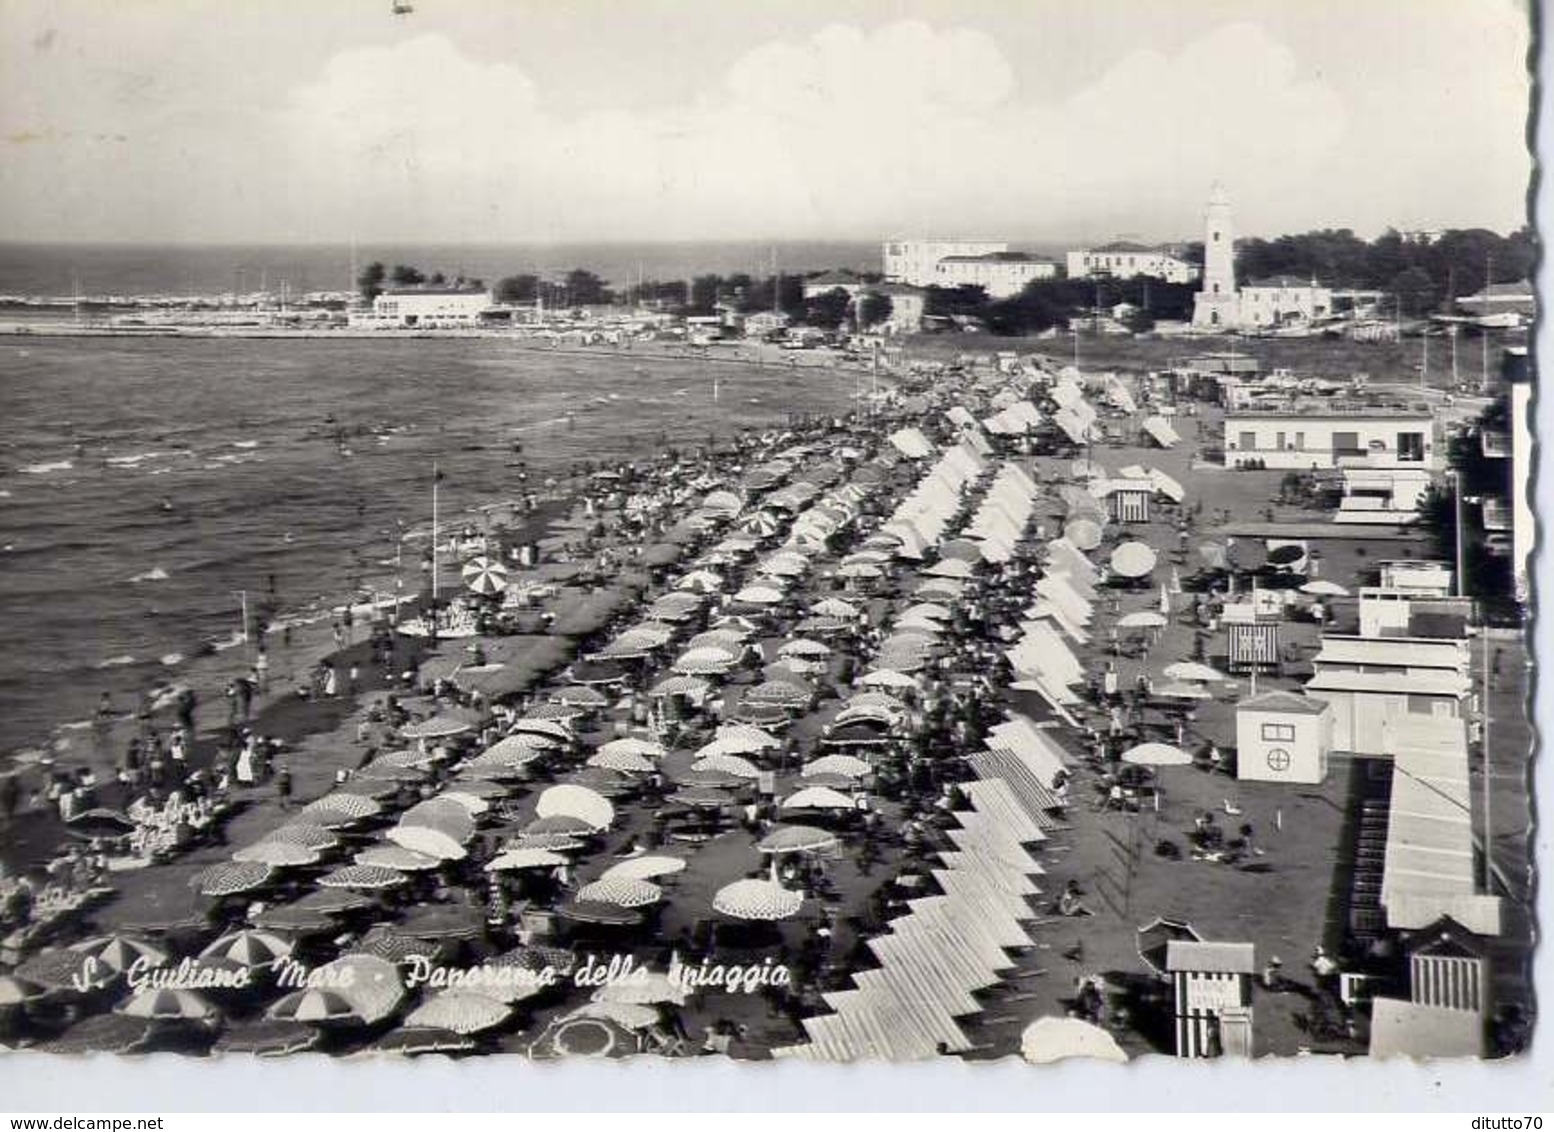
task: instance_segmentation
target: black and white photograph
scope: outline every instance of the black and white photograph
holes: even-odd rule
[[[7,1073],[43,1055],[392,1059],[698,1059],[843,1063],[1232,1061],[1526,1058],[1536,1024],[1531,693],[1536,234],[1529,130],[1539,15],[1523,2],[1160,2],[500,0],[7,0],[0,8],[0,1037]]]

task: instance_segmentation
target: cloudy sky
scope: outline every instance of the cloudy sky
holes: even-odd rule
[[[0,239],[274,242],[822,238],[865,239],[921,231],[1032,240],[1193,235],[1210,181],[1230,186],[1242,231],[1269,234],[1318,227],[1518,226],[1524,217],[1527,15],[1519,0],[626,0],[414,0],[414,14],[393,16],[389,0],[6,0],[0,9]]]

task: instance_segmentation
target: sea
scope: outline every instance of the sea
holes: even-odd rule
[[[534,273],[549,277],[582,267],[621,288],[637,280],[681,280],[703,274],[805,272],[844,268],[878,271],[882,246],[877,242],[733,242],[489,245],[181,245],[0,243],[0,296],[91,296],[208,295],[287,290],[291,293],[354,290],[353,270],[374,261],[415,266],[424,272],[481,279],[490,284],[507,275]]]
[[[820,371],[617,354],[559,353],[501,338],[383,340],[71,337],[0,337],[0,752],[57,747],[78,737],[105,690],[123,711],[149,688],[178,681],[201,654],[240,642],[243,598],[278,619],[311,620],[357,592],[404,576],[415,592],[421,560],[397,552],[403,530],[429,525],[435,464],[445,523],[475,520],[471,508],[519,494],[517,459],[527,461],[531,487],[581,461],[648,461],[671,445],[692,445],[749,426],[779,426],[795,413],[845,413],[852,403],[854,381]],[[120,285],[153,290],[171,280],[125,267]]]

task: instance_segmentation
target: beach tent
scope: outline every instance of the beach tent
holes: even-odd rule
[[[910,459],[924,459],[933,453],[933,446],[920,429],[912,427],[900,430],[890,435],[888,439],[891,445],[904,456]]]
[[[1170,423],[1164,417],[1157,415],[1152,415],[1145,418],[1141,423],[1141,429],[1163,448],[1171,448],[1180,441],[1180,437]]]

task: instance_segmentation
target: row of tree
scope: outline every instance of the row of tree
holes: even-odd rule
[[[1006,335],[1036,334],[1054,327],[1067,328],[1075,320],[1098,312],[1109,313],[1125,303],[1122,322],[1130,329],[1140,333],[1152,329],[1157,319],[1190,320],[1196,285],[1174,284],[1143,276],[1129,279],[1097,278],[1057,278],[1031,281],[1018,296],[991,300],[982,287],[965,285],[954,288],[928,287],[925,293],[925,314],[932,316],[967,316],[977,318],[994,333]]]
[[[1275,275],[1315,278],[1332,287],[1378,290],[1389,294],[1403,316],[1424,316],[1457,298],[1478,291],[1488,282],[1528,281],[1536,261],[1536,240],[1532,230],[1526,227],[1504,236],[1485,229],[1452,229],[1433,237],[1405,235],[1391,228],[1370,242],[1361,239],[1348,229],[1329,229],[1265,240],[1258,237],[1237,241],[1237,277],[1244,282]]]

